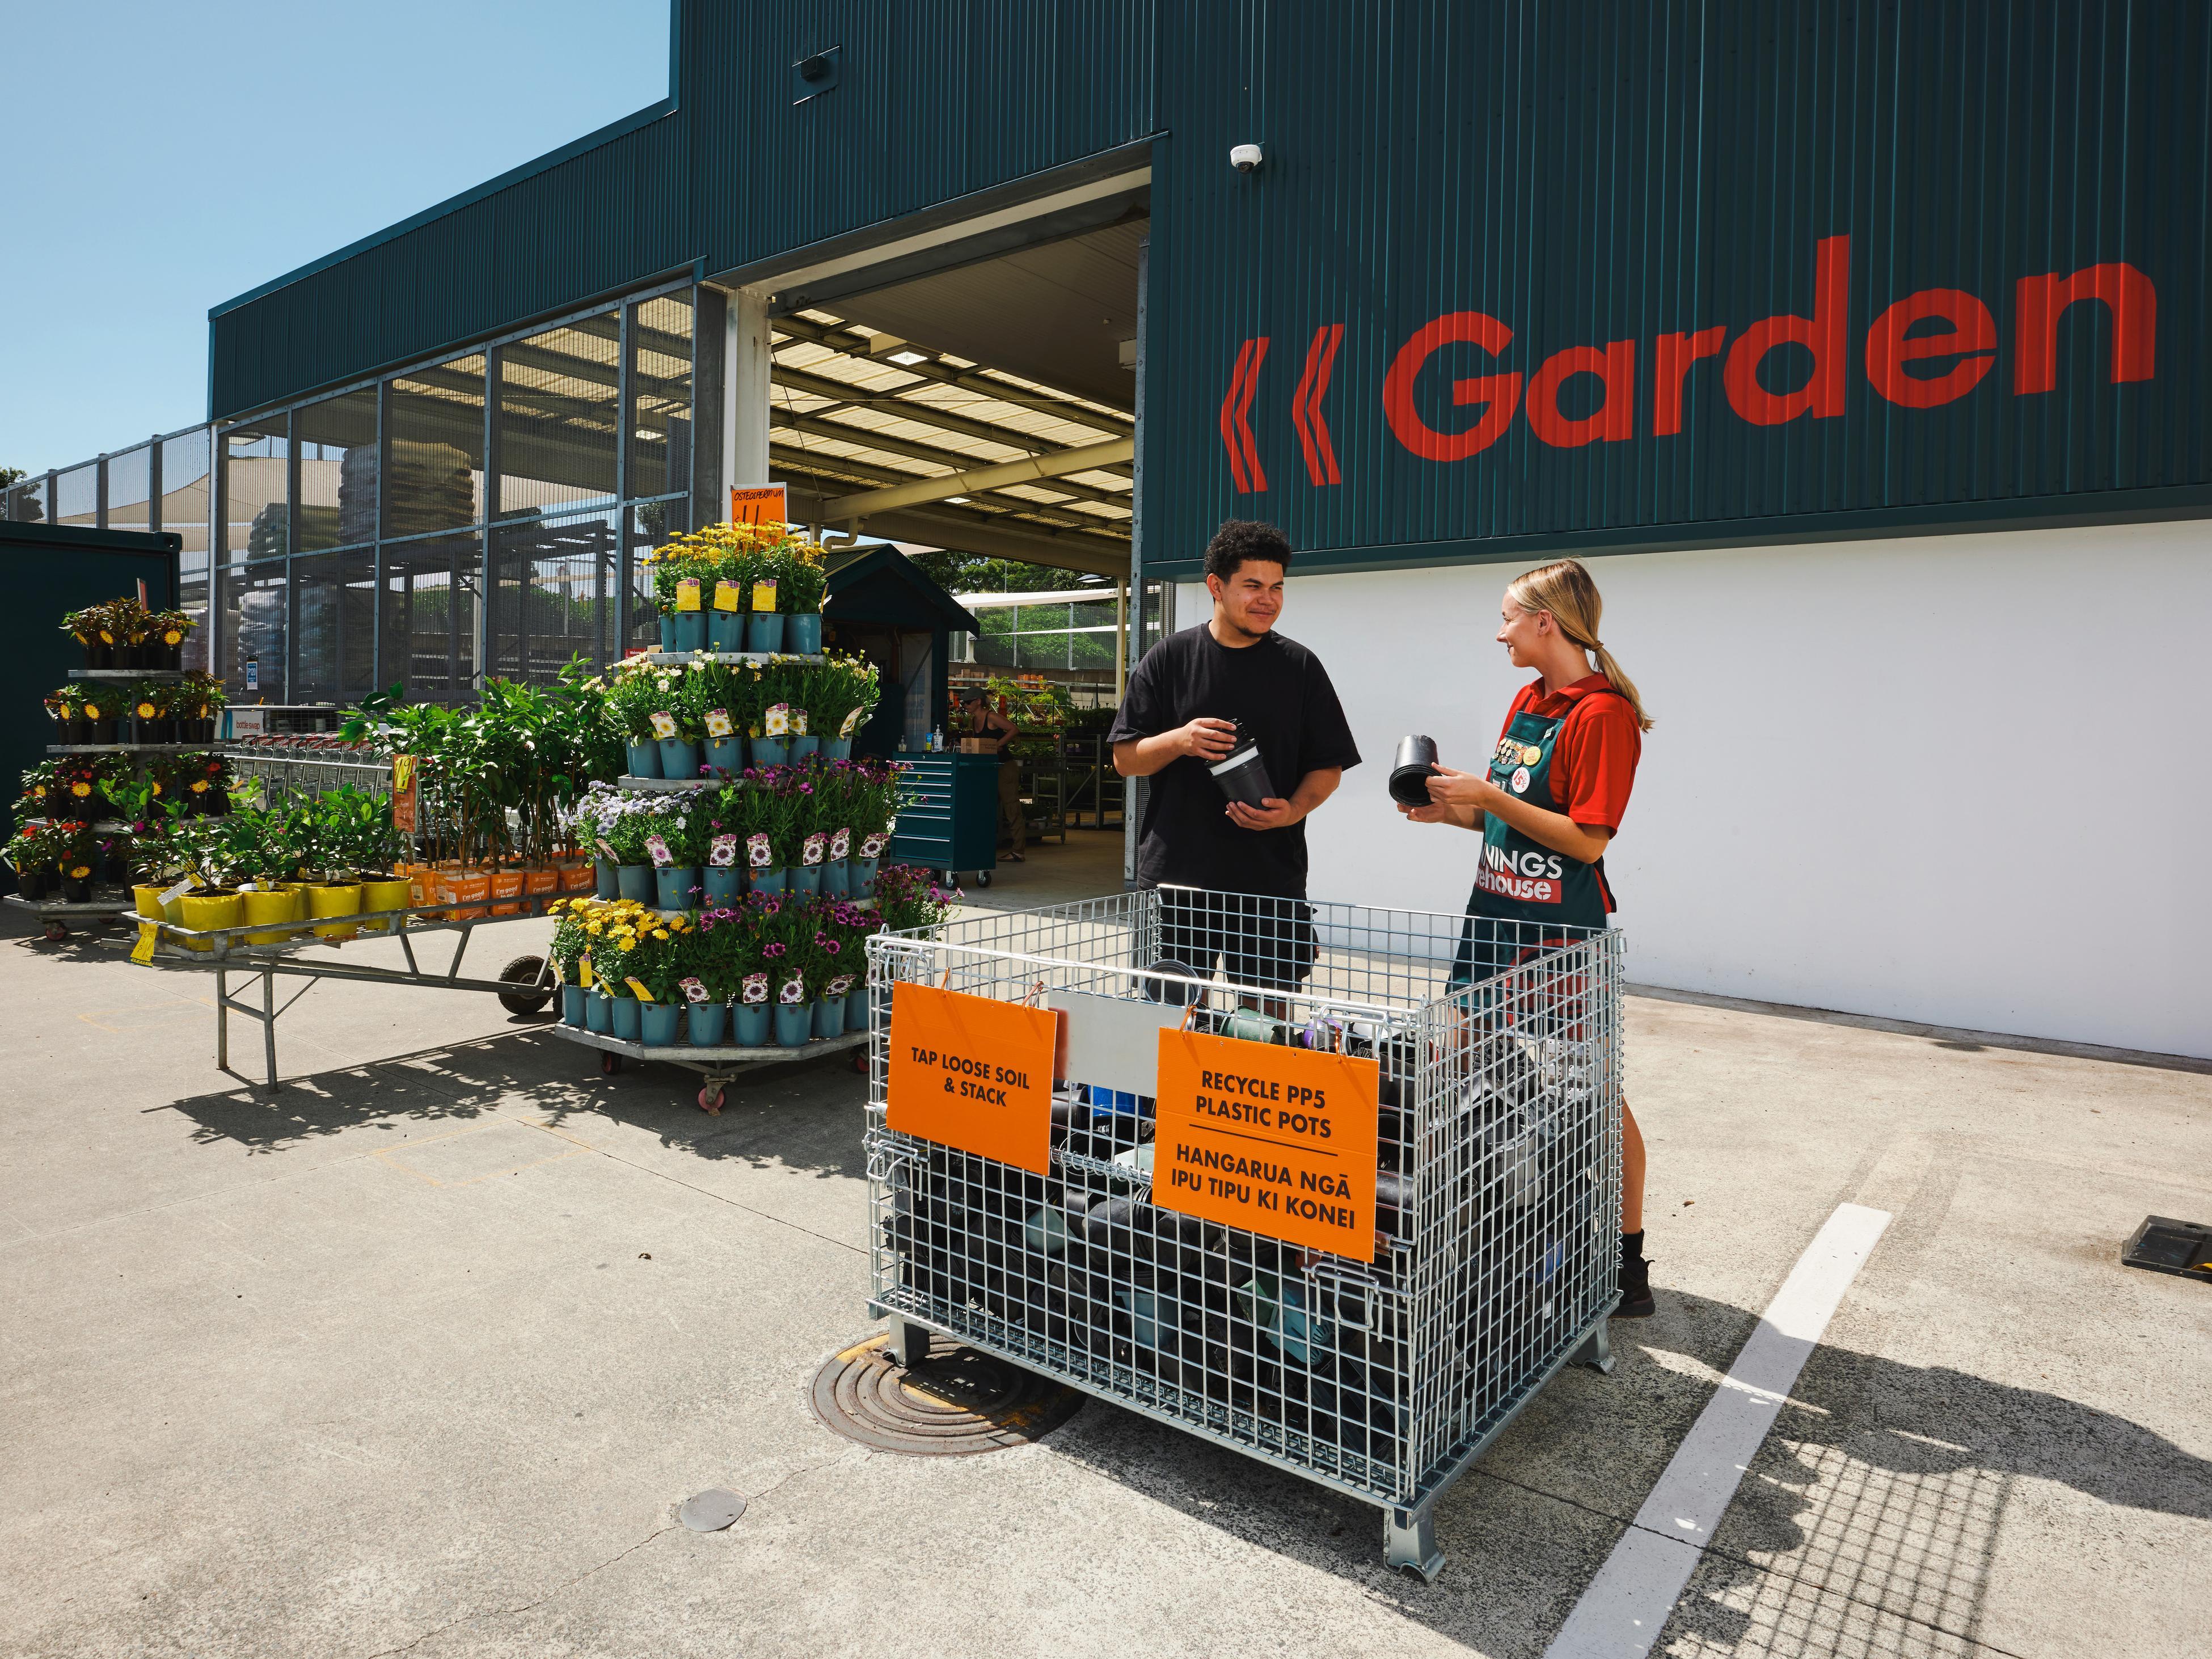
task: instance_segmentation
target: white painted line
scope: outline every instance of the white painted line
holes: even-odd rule
[[[1655,1643],[1754,1455],[1848,1289],[1892,1217],[1883,1211],[1846,1203],[1833,1213],[1799,1259],[1713,1397],[1547,1652],[1547,1659],[1643,1659]]]

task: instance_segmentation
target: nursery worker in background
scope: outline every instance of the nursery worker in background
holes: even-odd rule
[[[1428,781],[1431,805],[1399,810],[1417,823],[1449,823],[1482,834],[1483,846],[1452,981],[1456,987],[1497,975],[1530,953],[1546,926],[1603,929],[1615,904],[1605,877],[1602,855],[1621,822],[1641,753],[1642,734],[1653,726],[1634,686],[1599,640],[1601,599],[1586,568],[1571,559],[1528,571],[1508,585],[1497,635],[1512,665],[1540,676],[1515,696],[1486,772],[1461,772],[1440,766]],[[1620,1318],[1648,1316],[1655,1309],[1643,1247],[1644,1143],[1624,1100]]]
[[[1025,862],[1026,817],[1019,787],[1019,764],[1012,745],[1019,733],[1016,724],[994,707],[985,689],[973,688],[965,694],[966,710],[970,722],[970,735],[995,741],[999,768],[997,776],[1000,824],[1011,838],[1010,861]]]
[[[1205,551],[1206,585],[1214,604],[1208,621],[1163,639],[1137,665],[1109,736],[1116,769],[1123,777],[1152,777],[1141,825],[1137,874],[1139,887],[1188,886],[1212,890],[1206,899],[1163,895],[1161,951],[1211,979],[1218,957],[1231,983],[1289,989],[1306,980],[1313,967],[1316,944],[1306,897],[1307,853],[1303,819],[1326,802],[1359,755],[1328,673],[1312,652],[1277,633],[1291,550],[1281,532],[1267,524],[1231,520],[1222,525]],[[1256,807],[1227,800],[1208,768],[1231,753],[1238,724],[1256,743],[1274,793]],[[1219,894],[1261,896],[1237,901]]]

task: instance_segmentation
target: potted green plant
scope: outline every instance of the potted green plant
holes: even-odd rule
[[[681,795],[661,796],[645,814],[653,824],[645,836],[645,848],[653,862],[658,906],[663,912],[690,908],[700,884],[700,848],[691,802]]]
[[[624,975],[639,1004],[640,1041],[649,1047],[673,1045],[684,1003],[681,981],[688,971],[686,963],[692,944],[690,925],[680,916],[642,915],[634,922],[634,940],[624,948]]]
[[[811,655],[821,651],[822,623],[821,609],[827,584],[823,550],[814,543],[794,538],[775,550],[780,597],[788,618],[785,625],[782,647],[795,654]]]
[[[825,662],[812,668],[806,676],[809,729],[820,738],[822,755],[831,759],[849,758],[853,738],[870,716],[879,696],[879,677],[874,665],[861,657],[831,654]]]
[[[182,667],[182,653],[186,639],[197,625],[194,617],[182,610],[172,610],[153,613],[149,617],[142,649],[141,666],[152,670],[176,671]]]
[[[694,841],[702,851],[700,904],[703,909],[733,907],[743,890],[746,870],[745,844],[761,822],[759,792],[749,787],[726,786],[720,790],[698,792],[692,806]]]
[[[590,939],[585,927],[587,912],[582,908],[584,902],[558,896],[547,907],[555,921],[547,956],[560,986],[562,1022],[574,1029],[585,1029],[586,989],[579,969]]]

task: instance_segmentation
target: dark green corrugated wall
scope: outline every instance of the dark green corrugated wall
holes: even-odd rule
[[[1161,57],[1160,98],[1173,163],[1154,179],[1146,498],[1148,568],[1188,562],[1219,518],[1257,515],[1284,523],[1313,568],[1878,530],[1909,522],[2207,507],[2207,150],[2212,150],[2212,12],[2181,0],[2046,0],[2031,6],[1753,0],[1276,4],[1194,8],[1189,34]],[[1722,327],[1724,353],[1762,318],[1815,313],[1817,245],[1849,238],[1832,275],[1842,411],[1755,423],[1732,406],[1718,357],[1689,369],[1679,433],[1654,432],[1658,337]],[[1903,407],[1876,393],[1865,369],[1869,326],[1892,302],[1933,288],[1963,291],[1989,308],[1994,355],[1974,389],[1940,407]],[[2081,302],[2063,313],[2051,392],[2015,394],[2018,280],[2115,262],[2133,265],[2156,292],[2154,373],[2116,386],[2107,308]],[[1416,454],[1389,417],[1390,368],[1419,330],[1452,313],[1481,313],[1511,330],[1497,351],[1450,343],[1404,379],[1396,427],[1455,435],[1482,417],[1485,399],[1455,404],[1455,383],[1517,374],[1520,406],[1493,443],[1449,459]],[[1632,342],[1633,390],[1620,431],[1555,444],[1531,429],[1535,371],[1556,352]],[[1785,345],[1765,361],[1765,389],[1795,389],[1814,362],[1804,346]],[[1544,401],[1570,419],[1598,412],[1601,380],[1579,374]],[[1231,143],[1263,143],[1263,168],[1241,179],[1224,164]]]

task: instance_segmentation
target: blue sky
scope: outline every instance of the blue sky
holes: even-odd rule
[[[109,0],[69,5],[15,0],[0,27],[0,176],[6,178],[0,268],[0,464],[40,471],[199,421],[206,415],[206,312],[219,302],[655,100],[667,92],[669,0],[378,0],[374,6],[246,0],[216,6]]]

